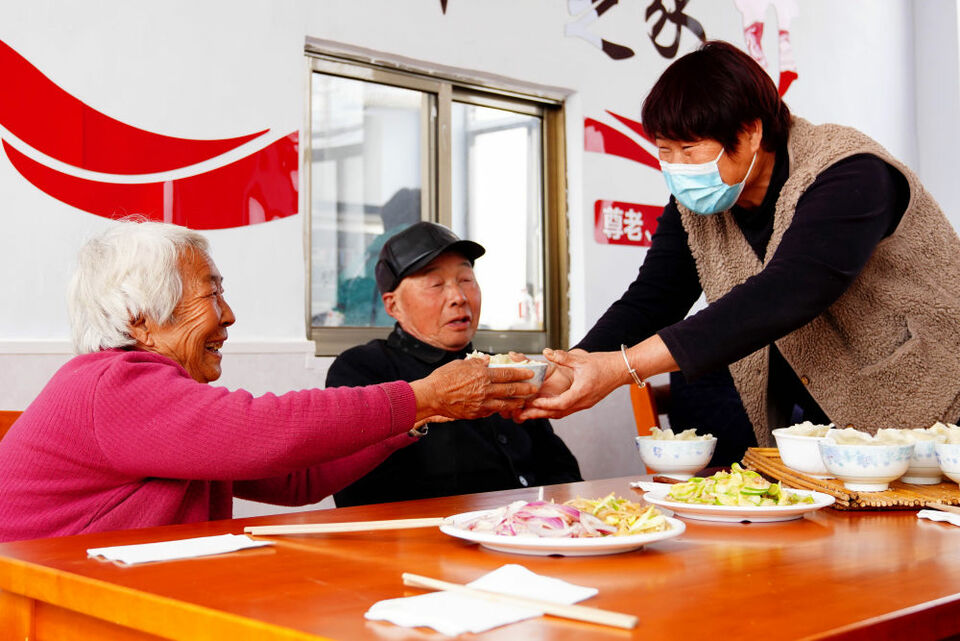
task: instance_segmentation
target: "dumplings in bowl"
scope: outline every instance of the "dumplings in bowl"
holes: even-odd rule
[[[899,478],[908,470],[914,450],[914,443],[905,435],[886,434],[875,436],[849,428],[842,430],[831,430],[818,444],[824,464],[828,471],[841,480],[846,488],[855,491],[871,492],[887,490],[890,482]]]
[[[646,466],[656,472],[676,479],[685,481],[708,464],[716,447],[717,439],[712,434],[699,435],[692,429],[675,434],[669,429],[663,430],[653,427],[649,436],[637,436],[635,441],[642,460]]]
[[[527,359],[522,361],[514,361],[512,357],[508,354],[495,354],[489,356],[488,368],[511,368],[530,369],[534,374],[534,378],[523,381],[533,384],[539,389],[544,379],[549,364],[543,361],[536,361]],[[466,359],[479,358],[484,355],[476,350],[465,357]]]
[[[818,445],[818,442],[824,438],[833,425],[817,425],[808,421],[790,427],[774,429],[772,433],[777,444],[781,459],[786,466],[794,470],[815,478],[826,479],[833,478],[824,465]]]

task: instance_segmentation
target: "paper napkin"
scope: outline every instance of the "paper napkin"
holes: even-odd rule
[[[924,518],[936,521],[952,523],[954,525],[960,526],[960,514],[956,514],[930,509],[926,509],[918,511],[917,516],[919,518]]]
[[[272,541],[254,540],[245,535],[224,534],[220,535],[133,545],[93,548],[86,550],[89,557],[101,556],[105,559],[131,565],[148,562],[172,560],[215,555],[245,549],[273,545]]]
[[[646,481],[636,481],[630,483],[630,487],[641,489],[646,492],[651,492],[663,489],[669,490],[672,485],[668,483],[662,483]]]
[[[511,623],[539,616],[544,613],[535,609],[490,601],[445,591],[438,591],[412,597],[385,600],[375,603],[365,615],[366,619],[387,621],[406,627],[430,627],[446,635],[453,636],[467,632],[477,633]],[[517,564],[507,564],[466,585],[479,589],[566,604],[572,604],[596,595],[597,589],[575,585],[555,578],[538,575]]]

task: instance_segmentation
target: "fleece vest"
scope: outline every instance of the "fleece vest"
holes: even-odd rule
[[[868,262],[849,288],[818,317],[775,341],[776,346],[826,414],[839,427],[852,427],[872,433],[881,428],[927,428],[936,421],[956,422],[960,415],[960,239],[932,196],[921,185],[916,175],[875,141],[853,129],[833,124],[817,125],[794,116],[788,139],[789,175],[776,202],[772,235],[763,261],[759,260],[740,230],[731,211],[708,216],[699,215],[677,204],[707,301],[711,303],[765,268],[792,222],[798,200],[822,172],[844,158],[863,153],[874,154],[902,173],[909,185],[910,199],[897,230],[878,244]],[[772,416],[768,401],[769,345],[728,366],[761,446],[771,446],[771,430],[782,425],[771,424]],[[754,301],[754,313],[764,314],[764,301]]]

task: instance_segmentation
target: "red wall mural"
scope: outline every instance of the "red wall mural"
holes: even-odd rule
[[[596,200],[594,204],[594,240],[602,244],[632,245],[648,248],[664,205],[655,205],[617,202],[610,200]],[[584,124],[584,147],[586,151],[617,156],[633,161],[660,172],[659,160],[641,144],[640,139],[654,144],[640,122],[608,110],[605,112],[617,121],[617,126],[586,117]],[[627,131],[618,129],[621,124]]]
[[[796,0],[733,0],[741,14],[747,51],[756,62],[769,71],[767,57],[763,49],[762,40],[767,11],[770,6],[774,7],[778,29],[778,60],[779,74],[773,76],[778,80],[778,92],[782,97],[799,75],[793,53],[790,32],[791,21],[800,13]]]
[[[17,149],[11,141],[3,139],[3,148],[14,168],[38,189],[62,202],[98,216],[113,218],[136,214],[197,229],[218,229],[248,225],[297,214],[298,208],[298,132],[291,133],[238,160],[188,176],[160,181],[155,175],[141,182],[130,182],[129,177],[180,170],[218,157],[268,133],[268,129],[233,138],[206,140],[180,138],[147,131],[111,118],[66,92],[13,49],[0,40],[0,66],[5,72],[0,88],[0,122],[10,134],[42,156],[76,168],[102,174],[102,180],[77,176],[55,169]],[[129,179],[118,182],[119,175]]]
[[[646,205],[605,200],[596,200],[594,207],[594,239],[601,244],[632,245],[646,247],[650,247],[653,232],[656,228],[657,220],[663,210],[663,206]]]

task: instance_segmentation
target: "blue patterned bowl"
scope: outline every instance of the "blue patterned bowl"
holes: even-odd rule
[[[960,483],[960,443],[935,443],[935,452],[941,470],[947,477],[956,482]]]
[[[656,472],[680,480],[687,480],[695,473],[703,469],[709,462],[715,449],[717,441],[715,437],[705,440],[664,440],[654,439],[650,436],[637,436],[635,440],[641,459],[647,467]]]
[[[900,480],[905,483],[924,485],[938,484],[942,479],[941,469],[937,458],[935,449],[936,441],[932,440],[917,440],[912,458],[908,469]]]
[[[909,468],[914,449],[914,444],[879,444],[875,445],[857,444],[837,444],[828,438],[818,443],[822,459],[827,470],[841,480],[846,488],[855,491],[871,492],[884,491],[889,488],[889,482],[900,478]]]

